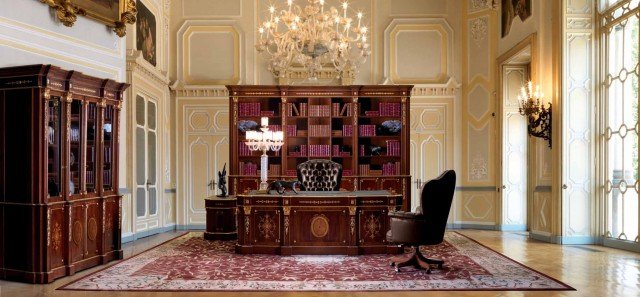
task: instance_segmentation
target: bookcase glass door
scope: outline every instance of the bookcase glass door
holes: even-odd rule
[[[102,177],[102,183],[104,191],[108,191],[113,189],[113,184],[114,176],[113,172],[114,166],[113,162],[114,146],[115,141],[113,132],[114,126],[114,121],[115,107],[112,105],[106,105],[104,109],[103,132],[103,148],[102,156],[103,160]]]
[[[86,150],[86,164],[85,179],[86,191],[89,193],[95,193],[97,189],[96,186],[96,164],[98,151],[95,146],[98,142],[97,124],[98,126],[98,108],[97,103],[89,102],[87,106],[87,127]]]
[[[157,149],[157,133],[156,114],[157,110],[156,103],[141,96],[137,96],[136,101],[136,130],[135,134],[136,142],[136,163],[136,195],[135,199],[136,203],[136,214],[139,218],[157,215],[157,165],[156,161]]]
[[[83,111],[83,102],[80,100],[73,99],[70,105],[70,120],[69,141],[70,145],[69,158],[69,195],[73,195],[80,194],[82,190],[81,179],[82,168],[81,167],[81,160],[83,159],[82,150],[82,140],[84,136],[82,126],[84,114]]]
[[[61,178],[61,120],[61,114],[60,97],[51,97],[51,99],[47,101],[48,114],[46,131],[47,139],[47,152],[48,193],[49,197],[59,197],[62,189]]]

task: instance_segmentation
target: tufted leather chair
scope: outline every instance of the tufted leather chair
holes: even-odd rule
[[[303,162],[297,166],[297,171],[298,179],[301,183],[300,188],[304,191],[338,191],[340,185],[342,173],[342,165],[330,160],[320,159],[315,160],[311,160]]]
[[[442,268],[444,261],[442,260],[426,258],[419,250],[419,245],[436,245],[442,243],[455,189],[456,179],[455,171],[449,170],[444,172],[438,177],[426,183],[423,188],[421,194],[421,205],[416,212],[405,212],[401,211],[389,212],[390,224],[390,229],[387,233],[387,241],[392,243],[412,246],[411,252],[403,256],[392,259],[391,266],[395,266],[397,272],[401,266],[412,266],[419,268],[426,269],[429,274],[431,271],[430,264],[438,265],[438,268]]]

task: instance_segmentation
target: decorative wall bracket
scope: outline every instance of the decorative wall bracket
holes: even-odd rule
[[[533,83],[529,82],[526,87],[522,87],[521,93],[518,98],[520,103],[519,112],[522,116],[526,116],[528,120],[527,126],[528,134],[534,137],[542,138],[547,141],[550,148],[552,147],[552,141],[551,137],[552,133],[552,104],[548,103],[549,107],[547,109],[540,99],[545,96],[539,91],[539,87],[537,85],[534,92]]]
[[[47,5],[54,10],[57,18],[67,27],[72,27],[76,21],[78,15],[86,16],[96,20],[105,24],[109,27],[120,37],[126,36],[126,25],[135,23],[137,12],[135,0],[113,0],[114,4],[118,5],[117,12],[114,10],[113,14],[106,14],[97,10],[92,9],[93,5],[91,1],[81,0],[38,0]]]
[[[552,114],[552,104],[548,103],[550,107],[546,108],[542,104],[540,107],[540,111],[537,115],[533,114],[528,116],[528,132],[530,136],[541,138],[548,141],[549,148],[553,147],[552,146],[552,141],[551,137],[552,133],[552,126],[551,122]]]

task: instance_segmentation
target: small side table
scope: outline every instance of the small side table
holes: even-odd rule
[[[237,238],[236,205],[236,196],[231,196],[223,198],[212,196],[205,199],[206,217],[206,230],[203,237],[208,240],[229,240]]]

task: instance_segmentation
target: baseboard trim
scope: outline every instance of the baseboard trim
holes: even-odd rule
[[[187,225],[176,225],[176,230],[204,230],[206,229],[206,225],[202,224],[189,224]]]
[[[497,225],[496,228],[496,230],[503,231],[527,231],[527,226],[525,225]]]
[[[575,245],[596,244],[598,243],[598,239],[596,237],[588,236],[556,236],[557,243],[564,245]]]
[[[557,240],[557,236],[556,236],[541,234],[530,232],[529,235],[530,238],[536,240],[549,243],[558,244]]]
[[[603,238],[602,241],[602,245],[608,247],[616,248],[617,249],[621,249],[638,253],[640,252],[640,243],[630,241],[626,241],[617,239],[609,238]]]
[[[138,239],[165,232],[172,231],[176,230],[176,226],[177,225],[173,224],[171,225],[143,231],[136,233],[127,233],[130,235],[123,235],[122,239],[122,243],[125,243],[134,241]]]
[[[446,228],[451,229],[469,229],[488,230],[498,230],[496,229],[497,225],[483,224],[462,223],[450,223],[452,224],[447,224]]]

